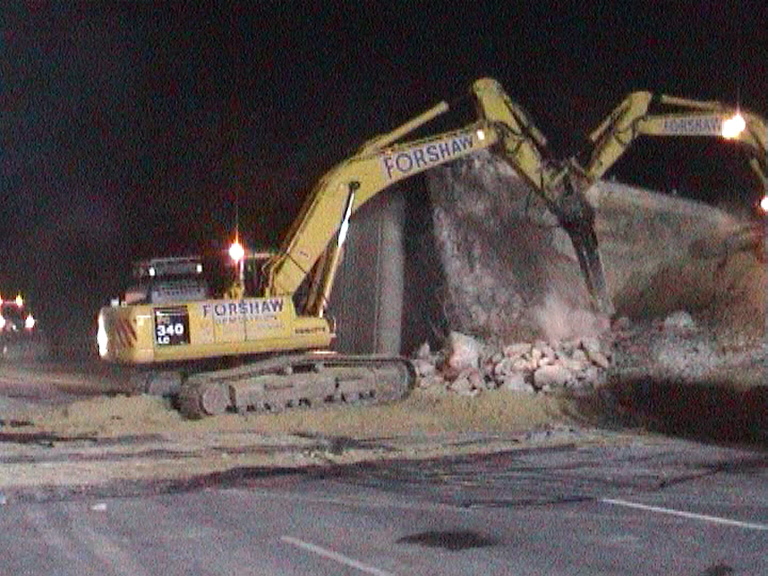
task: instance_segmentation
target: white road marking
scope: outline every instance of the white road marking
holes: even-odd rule
[[[745,522],[724,518],[682,511],[660,507],[647,505],[616,499],[600,499],[601,502],[613,505],[621,506],[659,513],[671,515],[714,523],[733,526],[755,530],[768,530],[768,525],[764,524]]]
[[[364,572],[377,576],[395,576],[392,574],[367,565],[353,559],[310,543],[288,536],[282,536],[281,540],[285,542],[304,549],[319,555],[333,560],[337,562],[357,569]]]

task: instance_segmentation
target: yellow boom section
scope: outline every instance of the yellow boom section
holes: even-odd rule
[[[628,148],[636,138],[642,135],[670,137],[710,137],[737,141],[749,147],[753,155],[749,163],[761,180],[764,190],[768,192],[768,123],[760,116],[749,111],[737,109],[715,101],[699,101],[665,95],[654,97],[650,92],[634,92],[626,97],[589,137],[595,145],[585,169],[587,176],[593,181],[603,176]],[[670,107],[673,111],[649,114],[648,110],[654,102]],[[736,131],[729,131],[729,124],[743,121]]]

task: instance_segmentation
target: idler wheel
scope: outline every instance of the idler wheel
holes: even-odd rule
[[[227,409],[229,405],[229,398],[226,387],[220,384],[214,384],[210,383],[202,386],[199,390],[199,404],[201,409],[205,414],[213,416],[223,414]]]

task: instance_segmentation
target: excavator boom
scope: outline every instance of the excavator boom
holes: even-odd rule
[[[731,107],[716,101],[699,101],[667,95],[654,96],[648,92],[634,92],[627,96],[622,102],[590,135],[590,140],[595,144],[583,169],[590,180],[595,181],[603,176],[619,159],[639,136],[667,137],[700,137],[730,140],[743,144],[751,153],[750,165],[760,179],[764,191],[768,191],[768,122],[758,115],[747,110]],[[650,111],[653,105],[664,109],[659,111]]]
[[[311,293],[305,312],[320,316],[326,305],[339,257],[340,243],[331,243],[344,222],[366,202],[381,191],[398,181],[483,149],[498,145],[501,155],[544,200],[571,238],[590,295],[597,310],[609,315],[614,311],[607,292],[594,229],[594,214],[581,189],[573,185],[566,169],[550,161],[547,156],[546,140],[518,104],[513,102],[495,79],[485,78],[473,82],[472,91],[476,101],[478,121],[459,130],[403,144],[393,144],[400,138],[448,109],[447,104],[441,103],[388,134],[369,140],[355,155],[341,163],[325,175],[309,196],[278,254],[267,266],[267,296],[293,295],[308,275],[314,275]]]

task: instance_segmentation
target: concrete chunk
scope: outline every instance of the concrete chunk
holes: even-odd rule
[[[539,368],[533,373],[534,387],[541,389],[554,388],[562,388],[566,386],[573,377],[570,371],[560,365],[547,365]]]

